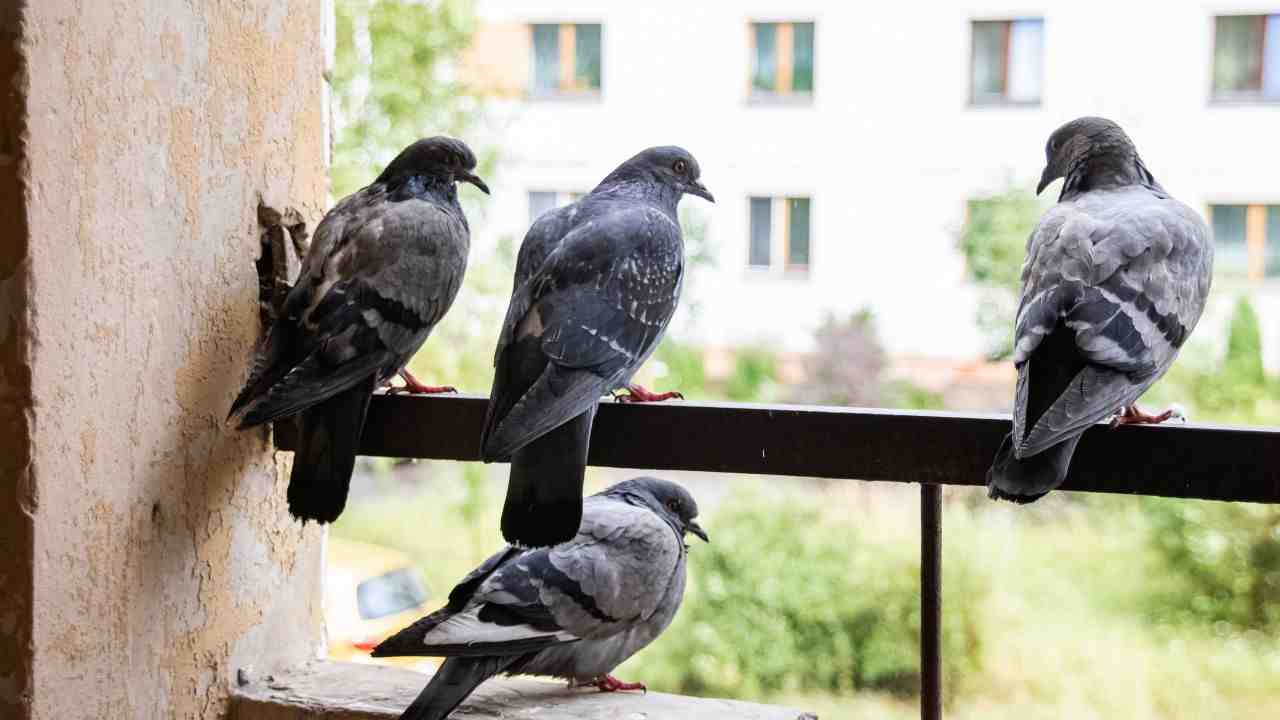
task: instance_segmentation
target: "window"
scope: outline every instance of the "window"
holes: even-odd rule
[[[749,232],[747,262],[749,267],[764,270],[784,270],[790,272],[807,273],[810,265],[811,251],[811,200],[804,197],[757,197],[749,197]]]
[[[972,23],[971,86],[971,102],[976,105],[997,104],[1014,104],[1037,105],[1041,102],[1043,59],[1043,20],[1038,18],[1007,21],[976,21]]]
[[[1215,272],[1225,276],[1245,277],[1251,280],[1280,277],[1280,205],[1242,204],[1210,205],[1210,213],[1215,242]]]
[[[1215,32],[1213,66],[1213,98],[1219,100],[1280,100],[1280,14],[1220,16],[1215,19]]]
[[[811,99],[814,87],[814,51],[815,23],[752,23],[750,27],[751,59],[751,96],[755,99],[788,98]]]
[[[539,191],[528,191],[529,211],[529,222],[533,224],[543,213],[575,201],[582,197],[583,193],[573,192]]]
[[[592,96],[600,94],[602,78],[602,26],[598,24],[532,24],[530,95],[537,97]]]

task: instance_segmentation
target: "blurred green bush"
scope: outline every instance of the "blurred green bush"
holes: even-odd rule
[[[1145,501],[1144,509],[1149,525],[1149,545],[1161,567],[1153,576],[1161,579],[1148,596],[1147,611],[1151,620],[1157,623],[1213,624],[1218,634],[1245,630],[1280,631],[1280,507],[1245,503],[1188,502],[1153,498]]]
[[[666,691],[736,697],[766,697],[797,692],[848,693],[857,690],[879,690],[907,696],[919,690],[919,545],[874,538],[859,531],[856,521],[823,515],[821,498],[807,492],[779,504],[748,497],[728,501],[707,524],[713,538],[709,546],[694,541],[686,601],[673,627],[651,648],[628,663],[627,669]],[[980,671],[982,648],[978,616],[990,583],[966,557],[948,557],[944,565],[947,606],[943,618],[943,657],[947,692],[954,694]]]

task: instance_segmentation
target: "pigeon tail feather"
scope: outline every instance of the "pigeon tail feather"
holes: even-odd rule
[[[374,387],[374,376],[370,375],[362,382],[297,415],[298,441],[287,493],[289,512],[302,521],[313,520],[322,524],[335,521],[344,508],[359,442]]]
[[[479,684],[501,672],[517,661],[521,656],[493,656],[469,658],[451,658],[442,663],[427,685],[402,714],[399,720],[443,720],[467,698]]]
[[[264,394],[251,401],[235,415],[241,419],[237,428],[241,430],[299,413],[351,388],[368,384],[387,367],[393,365],[395,358],[389,351],[383,350],[352,359],[336,367],[325,364],[315,352],[287,374]]]
[[[1007,434],[1003,440],[992,465],[987,474],[987,484],[990,498],[1007,500],[1020,504],[1025,504],[1033,502],[1057,487],[1065,480],[1072,455],[1080,438],[1079,434],[1032,456],[1019,459],[1014,454],[1012,434]]]
[[[596,409],[594,405],[586,411],[516,451],[512,456],[508,488],[502,514],[501,527],[504,538],[510,543],[527,547],[539,547],[553,545],[570,540],[577,534],[582,519],[583,487],[590,435]]]

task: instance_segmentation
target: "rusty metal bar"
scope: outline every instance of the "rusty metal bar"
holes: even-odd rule
[[[941,486],[933,484],[922,484],[920,516],[921,526],[921,560],[920,591],[921,611],[920,634],[921,662],[921,720],[940,720],[942,716],[941,631],[942,582],[941,575],[942,517]]]
[[[595,424],[589,461],[592,465],[657,470],[670,469],[980,486],[1001,439],[1010,428],[1009,416],[801,406],[684,402],[631,405],[603,402]],[[1086,433],[1072,462],[1071,476],[1062,489],[1232,501],[1280,503],[1280,430],[1196,425],[1171,425],[1152,427],[1092,428]],[[368,455],[477,461],[478,442],[487,400],[476,396],[417,397],[376,395],[371,405],[360,451]],[[282,450],[294,449],[293,425],[277,423],[276,444]]]

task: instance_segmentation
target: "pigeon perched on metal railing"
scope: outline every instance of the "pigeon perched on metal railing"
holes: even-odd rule
[[[617,484],[585,500],[581,528],[573,540],[550,548],[528,549],[507,546],[470,573],[450,594],[447,605],[379,644],[372,653],[374,657],[401,656],[447,657],[423,691],[401,716],[402,720],[439,720],[454,710],[481,682],[499,673],[553,676],[581,684],[594,684],[603,691],[645,689],[641,683],[624,683],[609,675],[614,668],[658,637],[672,621],[682,600],[686,581],[686,533],[709,539],[695,520],[699,511],[693,497],[677,483],[641,476]]]
[[[469,227],[457,199],[456,182],[469,182],[488,194],[488,188],[473,172],[477,159],[465,143],[445,136],[419,140],[402,151],[371,184],[340,201],[320,222],[299,277],[288,295],[282,312],[256,356],[251,374],[228,414],[243,429],[290,416],[297,416],[298,442],[288,489],[289,510],[297,518],[325,523],[337,519],[345,504],[356,451],[373,389],[400,373],[406,384],[403,390],[418,393],[452,390],[420,384],[404,367],[452,305],[463,279],[469,250]]]
[[[518,255],[513,291],[495,355],[495,377],[482,436],[482,457],[486,462],[510,460],[511,470],[502,519],[502,533],[509,542],[530,546],[550,545],[573,538],[580,521],[583,483],[591,426],[600,396],[625,387],[630,401],[662,400],[676,393],[655,394],[627,383],[654,350],[677,306],[684,269],[683,244],[676,206],[685,192],[714,200],[700,181],[699,165],[687,151],[677,147],[655,147],[643,151],[614,170],[593,191],[575,203],[544,214],[531,225]]]
[[[1058,178],[1065,178],[1059,202],[1044,214],[1029,240],[1022,276],[1022,296],[1015,329],[1014,361],[1018,371],[1012,433],[1003,441],[987,477],[990,496],[1022,503],[1034,501],[1062,483],[1081,434],[1094,423],[1114,414],[1113,424],[1157,423],[1173,414],[1146,415],[1133,404],[1169,367],[1202,315],[1212,276],[1212,247],[1208,227],[1193,210],[1170,196],[1157,182],[1122,129],[1107,119],[1086,117],[1067,123],[1052,134],[1046,148],[1047,164],[1036,192]]]

